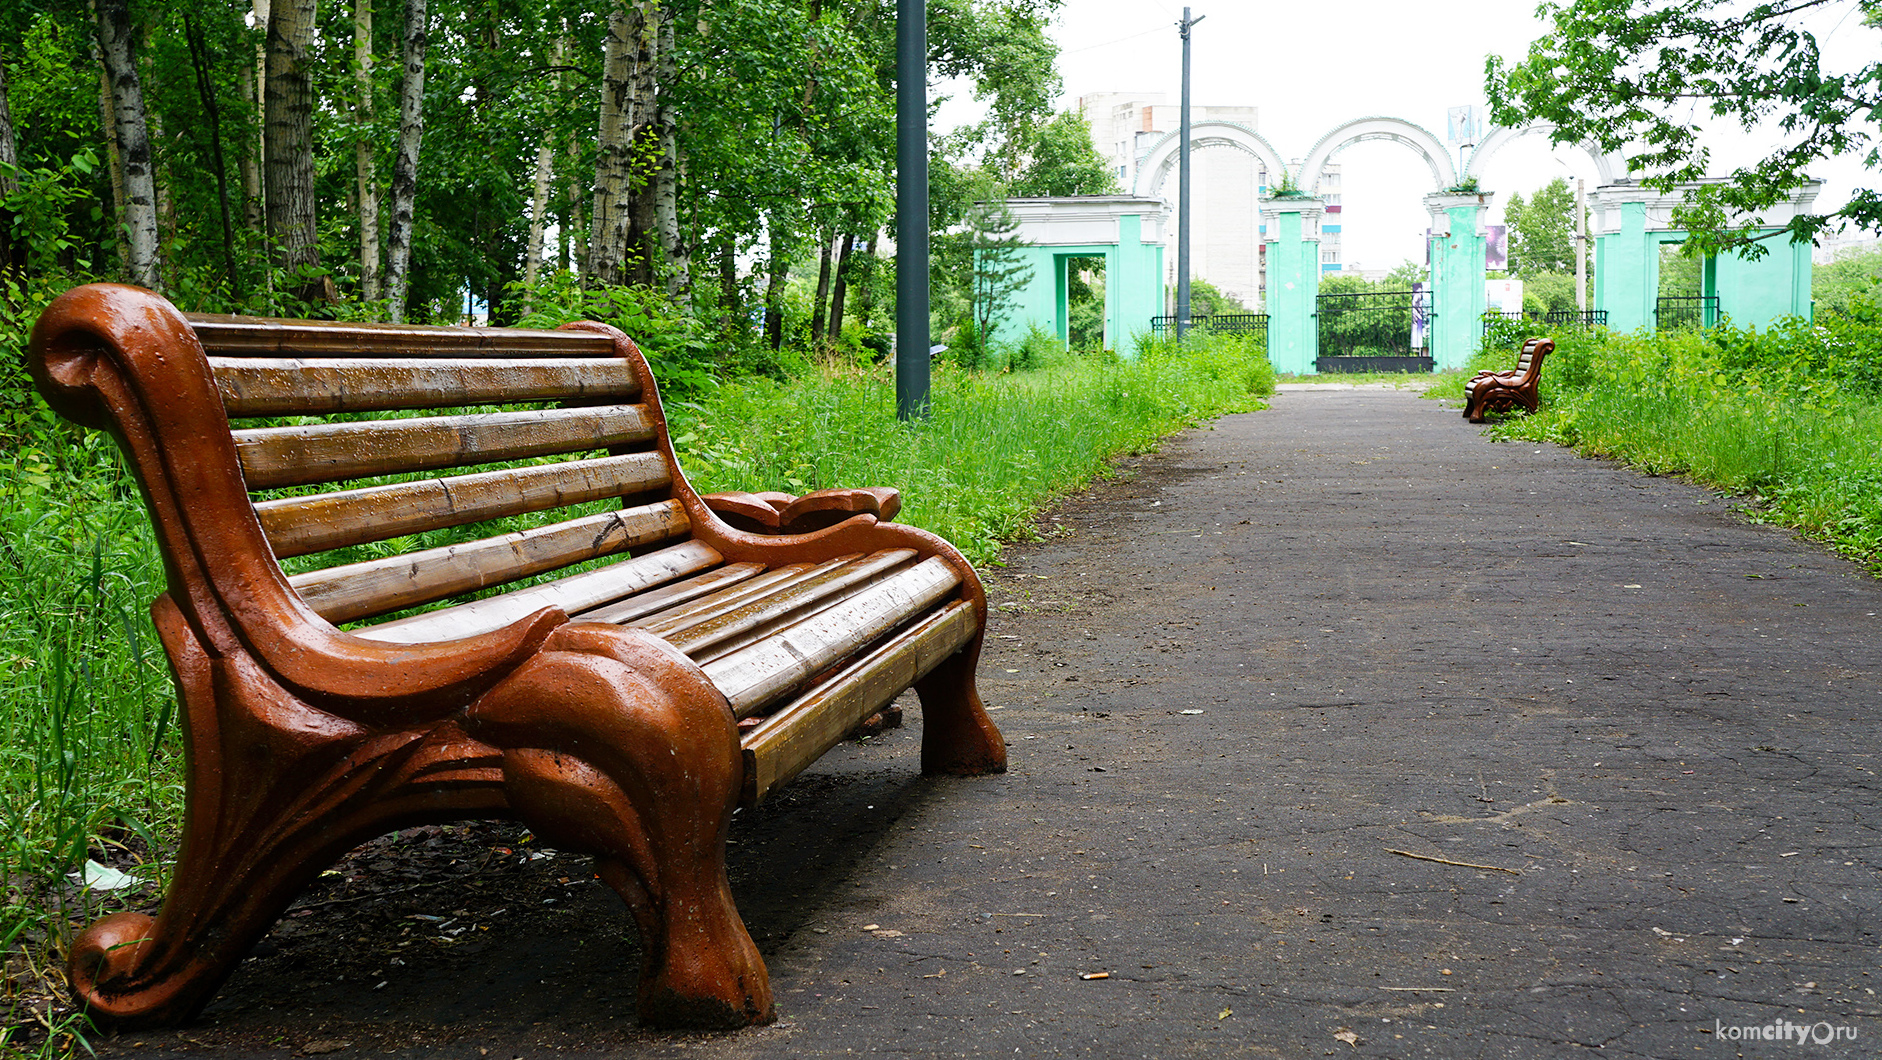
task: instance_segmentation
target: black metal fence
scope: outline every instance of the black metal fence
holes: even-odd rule
[[[1191,328],[1222,334],[1242,334],[1255,335],[1265,340],[1268,331],[1269,315],[1264,313],[1237,313],[1233,314],[1192,314],[1189,319]],[[1160,336],[1175,329],[1177,318],[1172,315],[1152,317],[1151,324],[1153,334]]]
[[[1608,310],[1563,310],[1549,311],[1539,315],[1520,311],[1491,310],[1484,312],[1483,325],[1486,334],[1497,322],[1519,322],[1525,320],[1535,321],[1552,328],[1578,328],[1586,330],[1607,326]]]
[[[1320,355],[1324,357],[1377,356],[1404,357],[1413,355],[1414,291],[1321,294],[1317,298],[1316,312]]]
[[[1655,313],[1656,329],[1661,330],[1681,328],[1708,328],[1717,324],[1720,318],[1719,297],[1714,296],[1662,296],[1657,299]]]

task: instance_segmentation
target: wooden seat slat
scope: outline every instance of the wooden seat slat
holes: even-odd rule
[[[746,763],[743,802],[748,807],[757,805],[770,792],[791,779],[854,730],[857,724],[895,699],[902,692],[973,638],[979,627],[971,604],[957,602],[915,624],[803,697],[779,709],[740,740]]]
[[[276,555],[285,558],[454,526],[664,488],[672,483],[665,461],[658,453],[639,453],[494,471],[470,473],[447,478],[331,492],[308,497],[260,501],[254,507]]]
[[[575,620],[623,624],[645,615],[661,611],[755,576],[765,571],[762,563],[748,562],[726,565],[660,588],[638,593],[624,600],[570,616]]]
[[[911,549],[883,551],[801,581],[665,636],[675,647],[696,657],[716,645],[774,624],[821,601],[835,601],[860,586],[906,564],[917,556]]]
[[[359,636],[396,643],[414,644],[470,636],[499,629],[544,607],[558,607],[570,615],[614,601],[657,593],[675,581],[711,568],[723,559],[717,551],[699,541],[687,541],[593,570],[495,596],[384,623],[355,631]]]
[[[591,404],[632,401],[639,396],[639,383],[626,361],[588,358],[472,359],[340,358],[329,359],[210,357],[210,366],[228,414],[234,418],[559,401]]]
[[[653,441],[657,430],[643,405],[620,405],[595,407],[379,420],[294,427],[256,428],[232,431],[246,482],[251,489],[275,488],[586,451]]]
[[[835,566],[854,561],[857,555],[847,555],[819,564],[803,563],[789,564],[774,568],[750,580],[636,619],[625,621],[621,624],[645,629],[663,637],[693,622],[699,622],[738,606],[749,600]]]
[[[486,539],[328,568],[291,577],[288,582],[312,608],[329,621],[338,623],[402,610],[685,534],[690,526],[682,506],[674,500],[593,515]]]
[[[708,676],[731,703],[738,718],[748,717],[787,695],[819,673],[945,599],[962,582],[959,574],[941,558],[930,558],[873,585],[840,604],[703,667]]]
[[[425,358],[441,356],[519,357],[532,355],[618,357],[610,337],[595,332],[358,323],[336,323],[206,314],[185,314],[206,351],[213,355],[265,355],[311,357],[403,356]]]

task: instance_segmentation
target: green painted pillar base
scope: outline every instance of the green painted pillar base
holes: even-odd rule
[[[1430,247],[1434,317],[1428,330],[1429,349],[1436,370],[1463,368],[1480,347],[1486,303],[1485,288],[1487,233],[1483,221],[1492,193],[1483,192],[1466,194],[1437,193],[1423,197],[1432,222]]]
[[[1269,360],[1277,372],[1306,375],[1317,373],[1318,340],[1316,311],[1320,273],[1320,224],[1325,202],[1317,198],[1269,198],[1261,202],[1262,219],[1267,232],[1265,306],[1269,316],[1268,333]]]

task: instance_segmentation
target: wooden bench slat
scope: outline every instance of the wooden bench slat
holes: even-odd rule
[[[232,432],[247,484],[254,490],[495,462],[649,442],[656,436],[653,422],[642,405],[611,406],[379,420],[309,426],[243,429]]]
[[[688,519],[678,501],[665,502],[589,516],[481,540],[333,567],[291,577],[288,581],[310,607],[333,623],[346,622],[428,603],[674,537],[689,530]]]
[[[754,806],[842,740],[859,724],[972,640],[979,626],[972,605],[963,601],[951,605],[902,632],[807,695],[783,707],[741,739],[746,764],[744,805]]]
[[[855,562],[802,581],[667,636],[667,640],[682,651],[696,656],[705,650],[738,636],[759,630],[818,602],[845,595],[846,591],[880,577],[916,558],[913,549],[884,550]]]
[[[608,602],[639,595],[645,590],[687,577],[721,562],[720,553],[701,542],[689,541],[565,578],[355,631],[360,637],[409,644],[455,639],[499,629],[544,607],[557,606],[570,616]]]
[[[763,572],[764,564],[748,562],[727,565],[661,588],[639,593],[613,604],[570,616],[575,620],[624,624],[634,619],[666,609],[751,578]]]
[[[880,582],[832,607],[728,656],[705,664],[704,670],[731,703],[738,717],[748,717],[797,688],[802,683],[946,598],[962,583],[959,575],[943,560],[933,557]]]
[[[631,401],[639,396],[639,382],[627,362],[619,359],[570,358],[498,359],[333,358],[327,359],[210,357],[209,362],[227,413],[233,418],[561,401],[594,403]]]
[[[420,357],[451,356],[512,357],[534,355],[612,357],[617,355],[611,337],[596,332],[357,323],[333,323],[209,314],[186,314],[205,350],[212,355],[243,354],[312,357],[401,356]]]
[[[664,488],[672,483],[665,459],[657,453],[640,453],[454,476],[448,478],[332,492],[309,497],[256,502],[255,509],[277,557],[291,557],[431,530]]]
[[[700,622],[738,606],[765,593],[776,591],[796,581],[855,560],[859,557],[853,554],[827,561],[822,564],[803,563],[789,564],[772,569],[748,581],[653,614],[623,624],[649,630],[663,637],[694,622]]]

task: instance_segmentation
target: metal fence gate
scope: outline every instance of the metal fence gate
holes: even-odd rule
[[[1430,293],[1407,291],[1320,294],[1315,311],[1320,351],[1315,365],[1320,372],[1429,372],[1434,368],[1428,338],[1436,315]]]

